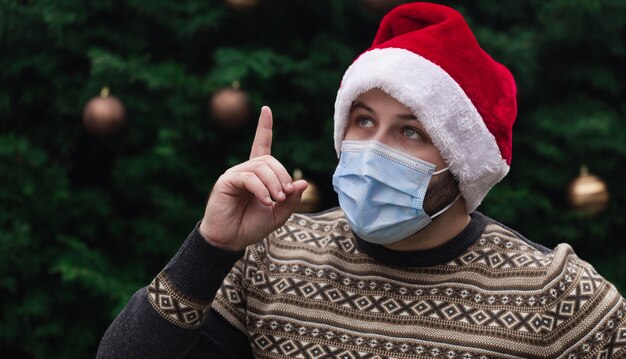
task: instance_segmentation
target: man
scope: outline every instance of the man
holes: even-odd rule
[[[399,6],[384,18],[371,48],[356,59],[344,75],[335,106],[335,144],[340,160],[332,180],[342,208],[311,215],[293,214],[307,183],[301,180],[293,182],[285,168],[271,155],[272,115],[268,107],[262,109],[249,160],[226,171],[215,184],[203,218],[176,255],[148,287],[137,292],[104,335],[98,357],[193,358],[287,358],[626,358],[626,302],[617,291],[564,243],[551,250],[531,242],[509,228],[475,211],[491,187],[505,176],[510,166],[512,125],[516,115],[515,84],[510,72],[480,48],[459,12],[436,4],[418,3]]]

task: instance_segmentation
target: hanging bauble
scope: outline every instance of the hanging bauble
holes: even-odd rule
[[[589,173],[587,167],[583,166],[580,171],[580,175],[570,183],[568,190],[568,199],[571,206],[578,211],[588,214],[596,214],[605,209],[609,199],[609,193],[606,184],[598,177]]]
[[[305,190],[302,195],[301,201],[299,205],[296,209],[296,212],[303,213],[307,213],[316,212],[319,206],[321,197],[318,189],[317,185],[307,179],[308,186]],[[301,169],[296,169],[293,173],[293,180],[295,181],[301,179],[303,179],[303,175]]]
[[[92,98],[86,105],[83,112],[83,121],[85,129],[92,135],[101,136],[106,136],[114,134],[121,129],[125,122],[125,112],[124,107],[121,101],[110,94],[110,88],[104,87],[101,91],[99,96]]]
[[[259,0],[225,0],[226,5],[233,9],[240,11],[245,11],[250,10],[254,8],[258,5]]]
[[[398,5],[402,3],[406,2],[406,0],[361,0],[364,7],[373,12],[378,13],[386,13]]]
[[[230,87],[223,88],[214,93],[210,102],[210,108],[211,114],[216,123],[222,127],[228,129],[237,129],[242,127],[246,122],[250,115],[250,106],[248,96],[246,92],[241,90],[238,82],[234,82]]]

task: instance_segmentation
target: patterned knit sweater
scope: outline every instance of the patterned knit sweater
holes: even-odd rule
[[[313,215],[293,214],[286,224],[260,243],[250,246],[227,274],[214,298],[216,278],[225,277],[215,264],[229,255],[204,248],[206,241],[190,238],[176,256],[145,290],[139,291],[109,329],[101,344],[98,357],[175,357],[212,358],[253,356],[261,358],[626,358],[626,302],[612,285],[601,277],[592,266],[578,258],[567,244],[562,244],[550,250],[529,241],[517,233],[479,213],[473,213],[471,222],[459,235],[442,246],[426,251],[404,252],[392,251],[353,237],[340,208]],[[205,262],[192,258],[194,252],[213,259]],[[214,269],[201,280],[203,269],[212,265]],[[197,289],[209,287],[210,294],[202,293]]]
[[[437,358],[592,358],[626,357],[626,303],[611,284],[607,283],[589,264],[580,260],[568,245],[560,245],[553,251],[545,251],[514,232],[477,214],[463,234],[448,244],[449,250],[440,258],[431,258],[442,253],[421,253],[412,257],[398,256],[354,239],[340,209],[309,217],[296,214],[281,228],[263,242],[249,248],[227,277],[212,306],[234,326],[248,334],[255,356],[263,358]]]

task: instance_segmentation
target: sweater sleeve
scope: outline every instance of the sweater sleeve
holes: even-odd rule
[[[208,357],[240,358],[249,356],[249,345],[246,335],[228,323],[210,309],[211,303],[224,278],[236,261],[241,257],[243,252],[231,252],[210,245],[202,236],[196,226],[173,258],[148,286],[137,291],[106,331],[98,349],[97,358],[200,358],[205,353],[210,353]]]

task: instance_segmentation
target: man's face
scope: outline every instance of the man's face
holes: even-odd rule
[[[372,89],[359,96],[353,103],[349,114],[348,125],[345,136],[345,140],[352,140],[365,141],[374,140],[399,150],[405,153],[436,165],[436,171],[445,168],[446,164],[424,129],[410,109],[384,92],[378,89]],[[457,183],[448,170],[442,174],[433,176],[424,201],[424,210],[431,215],[451,203],[459,192]]]

